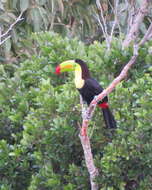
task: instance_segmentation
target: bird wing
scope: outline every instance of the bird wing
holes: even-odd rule
[[[87,102],[88,106],[89,105],[96,95],[100,94],[103,90],[103,89],[100,85],[96,80],[92,78],[89,78],[85,80],[85,82],[84,86],[80,89],[78,89],[80,93],[82,96],[83,100]],[[103,103],[104,101],[107,102],[108,100],[106,96],[102,101]]]
[[[103,91],[103,89],[100,85],[95,79],[91,78],[90,78],[86,80],[85,83],[85,84],[89,90],[89,91],[93,91],[91,92],[95,95],[93,96],[97,95]]]
[[[87,89],[88,94],[87,92],[86,97],[86,99],[90,100],[87,102],[90,104],[91,102],[95,96],[100,94],[103,90],[103,89],[99,83],[94,79],[92,78],[90,78],[85,81],[85,85]],[[108,101],[108,97],[106,95],[106,98],[105,96],[101,102],[106,102]]]

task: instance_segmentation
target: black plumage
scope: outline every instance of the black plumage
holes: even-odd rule
[[[89,78],[85,80],[84,86],[80,89],[77,90],[80,92],[80,93],[84,101],[89,105],[94,98],[96,96],[102,92],[103,90],[103,89],[96,80],[92,78]],[[104,102],[108,102],[108,98],[106,97],[101,101]]]
[[[103,88],[101,86],[95,79],[91,78],[91,76],[88,68],[84,61],[80,60],[81,59],[76,59],[75,62],[79,64],[81,66],[82,74],[82,79],[84,79],[84,86],[80,89],[78,89],[78,90],[81,95],[83,99],[88,105],[89,106],[91,102],[94,98],[96,96],[100,94],[103,90]],[[116,128],[116,122],[113,115],[110,110],[108,104],[105,105],[107,106],[103,106],[103,103],[107,103],[108,102],[108,98],[107,96],[103,98],[103,100],[98,103],[99,107],[103,108],[102,109],[104,120],[107,128]]]

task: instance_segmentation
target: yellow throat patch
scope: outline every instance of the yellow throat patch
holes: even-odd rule
[[[80,65],[76,65],[75,70],[75,84],[76,88],[80,89],[84,86],[84,82],[85,82],[82,78],[82,71]]]

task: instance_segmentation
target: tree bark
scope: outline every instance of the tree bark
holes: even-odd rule
[[[98,190],[98,184],[94,181],[95,179],[98,175],[98,170],[95,166],[94,164],[93,157],[91,150],[90,140],[88,136],[89,135],[83,136],[80,134],[79,137],[80,138],[84,153],[85,161],[88,171],[90,175],[90,178],[91,190]]]
[[[124,41],[122,47],[123,45],[123,48],[127,47],[132,41],[136,40],[137,36],[138,36],[139,28],[139,27],[143,20],[145,16],[148,12],[148,11],[150,0],[143,0],[140,8],[138,11],[138,12],[130,29],[130,30],[127,35]]]

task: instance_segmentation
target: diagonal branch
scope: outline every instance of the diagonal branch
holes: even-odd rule
[[[140,41],[139,45],[143,45],[144,43],[152,38],[152,22],[148,29],[145,35],[141,41]]]
[[[5,40],[0,41],[0,45],[1,45],[10,38],[12,37],[10,35],[5,38],[3,39]]]
[[[125,78],[129,70],[134,63],[135,65],[135,62],[138,56],[138,54],[136,54],[132,56],[130,60],[127,64],[123,69],[118,77],[116,77],[108,87],[104,90],[103,91],[102,93],[97,96],[95,100],[93,100],[93,103],[92,101],[89,107],[89,110],[91,110],[94,105],[98,103],[97,102],[101,101],[103,98],[113,91],[116,86]],[[135,51],[137,51],[136,49]]]
[[[0,32],[0,45],[2,45],[5,41],[11,37],[12,36],[8,35],[9,33],[18,22],[24,19],[25,18],[21,18],[23,14],[23,12],[20,13],[20,14],[15,21],[15,22],[12,23],[6,32],[2,34],[2,32]],[[1,39],[4,38],[3,40]]]
[[[112,82],[106,89],[101,92],[103,93],[101,93],[91,102],[89,107],[87,111],[87,113],[89,113],[92,117],[93,113],[92,115],[92,110],[94,111],[96,104],[100,101],[106,96],[113,91],[116,86],[126,77],[129,70],[135,62],[138,56],[138,51],[140,47],[140,46],[144,45],[146,41],[149,41],[152,37],[152,22],[148,29],[146,33],[142,39],[138,44],[134,45],[134,50],[133,55],[130,60],[125,66],[121,72]],[[89,119],[91,119],[90,116]]]
[[[87,129],[92,116],[93,116],[94,111],[97,103],[114,90],[117,85],[125,78],[130,68],[134,65],[136,60],[138,56],[138,48],[151,38],[148,37],[151,36],[152,24],[151,24],[148,30],[143,38],[139,44],[135,45],[133,55],[130,60],[125,66],[119,75],[113,80],[111,84],[90,103],[90,105],[86,111],[85,109],[85,117],[83,117],[83,119],[81,131],[79,135],[84,152],[85,161],[88,171],[90,175],[91,190],[98,190],[98,185],[94,180],[98,175],[98,169],[95,167],[92,153],[91,151],[90,140],[87,134]],[[81,106],[82,104],[82,98],[81,100]]]

